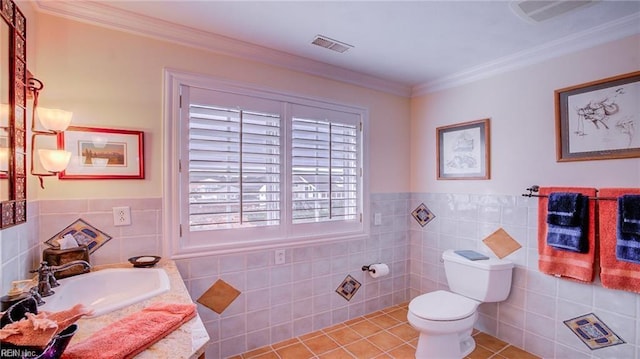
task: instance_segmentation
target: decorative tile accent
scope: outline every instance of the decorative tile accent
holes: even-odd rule
[[[421,226],[423,227],[436,217],[424,203],[421,203],[412,213],[412,215]]]
[[[349,275],[347,276],[336,290],[336,292],[344,298],[349,301],[355,294],[362,284]]]
[[[241,292],[229,284],[219,278],[210,288],[197,299],[197,301],[217,313],[220,314],[239,296]]]
[[[61,249],[60,245],[64,240],[68,238],[67,235],[71,235],[71,240],[75,240],[77,246],[86,245],[89,249],[91,255],[113,237],[93,226],[81,218],[80,218],[46,241],[45,244],[56,249]]]
[[[510,236],[502,227],[495,231],[495,232],[483,239],[483,243],[489,247],[496,255],[497,257],[501,259],[510,254],[521,248],[521,245]]]
[[[618,336],[612,331],[593,313],[590,313],[585,315],[564,321],[565,326],[566,325],[592,350],[625,343],[625,341]]]

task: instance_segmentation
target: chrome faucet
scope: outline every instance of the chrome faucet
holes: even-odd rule
[[[49,266],[46,261],[41,262],[40,267],[37,269],[31,271],[31,273],[38,273],[38,284],[37,293],[42,297],[52,296],[55,292],[50,288],[58,287],[59,285],[54,275],[55,273],[77,265],[82,265],[86,269],[91,269],[91,265],[87,261],[81,260],[77,260],[58,266]]]

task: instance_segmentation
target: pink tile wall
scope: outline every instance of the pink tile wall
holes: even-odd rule
[[[222,279],[243,292],[220,316],[202,305],[198,309],[212,340],[206,355],[212,358],[229,356],[335,324],[392,305],[408,301],[408,251],[407,220],[409,194],[380,194],[371,196],[372,212],[382,213],[382,225],[371,227],[371,234],[363,238],[287,247],[285,265],[274,265],[274,250],[255,251],[177,260],[177,264],[194,301],[218,279]],[[128,257],[144,254],[162,255],[162,202],[160,198],[144,199],[102,199],[38,201],[30,204],[28,224],[1,231],[2,268],[3,288],[7,288],[10,281],[27,277],[29,269],[35,268],[40,260],[43,242],[77,219],[81,218],[114,237],[90,257],[93,264],[102,264],[126,261]],[[335,290],[349,273],[363,285],[349,302],[338,295]],[[391,268],[391,275],[373,280],[361,271],[361,266],[377,262],[387,263]],[[131,206],[132,225],[120,227],[113,226],[112,207]]]
[[[162,248],[161,239],[162,202],[160,198],[151,198],[147,199],[96,199],[74,200],[54,200],[40,201],[39,240],[42,243],[79,218],[81,218],[95,227],[110,235],[112,239],[92,254],[90,259],[93,264],[100,264],[124,262],[132,256],[145,255],[161,255]],[[128,226],[113,226],[112,207],[129,206],[131,210],[132,225]]]
[[[446,248],[488,250],[481,240],[502,226],[523,247],[506,258],[516,263],[510,296],[502,303],[485,303],[480,305],[477,328],[544,358],[637,358],[640,351],[638,345],[640,334],[637,323],[640,305],[640,295],[635,293],[606,289],[597,282],[584,284],[543,274],[538,271],[537,232],[537,199],[518,196],[488,195],[413,193],[411,201],[411,210],[424,202],[436,215],[435,220],[421,228],[413,218],[409,217],[410,254],[409,259],[409,286],[410,298],[429,291],[448,288],[440,256]],[[628,343],[591,352],[562,322],[593,311],[602,320]]]

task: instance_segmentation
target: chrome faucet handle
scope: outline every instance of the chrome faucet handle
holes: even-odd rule
[[[50,269],[49,270],[47,274],[47,275],[50,287],[53,288],[60,286],[60,285],[55,277],[54,272],[55,274],[54,270]]]
[[[53,273],[50,267],[46,261],[42,261],[39,268],[29,271],[32,273],[38,273],[38,286],[37,293],[42,297],[53,295],[55,292],[51,290],[51,282],[52,282],[50,278],[53,277]],[[54,277],[55,284],[59,285],[55,279]]]
[[[39,274],[45,272],[43,271],[49,268],[48,263],[49,262],[43,261],[41,263],[40,261],[40,266],[36,269],[31,270],[28,272],[33,273],[37,273]]]
[[[46,303],[42,298],[38,291],[38,286],[33,286],[33,287],[29,289],[29,294],[33,297],[36,302],[38,306],[40,306]]]

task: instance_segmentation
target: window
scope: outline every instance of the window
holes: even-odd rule
[[[363,132],[366,112],[361,109],[302,98],[215,84],[208,87],[183,84],[172,91],[173,103],[181,103],[174,113],[178,120],[168,121],[171,128],[177,131],[173,148],[178,160],[179,170],[166,189],[172,198],[167,210],[180,228],[174,253],[253,247],[282,243],[360,235],[364,233],[363,213],[365,208],[363,166],[364,149]]]

